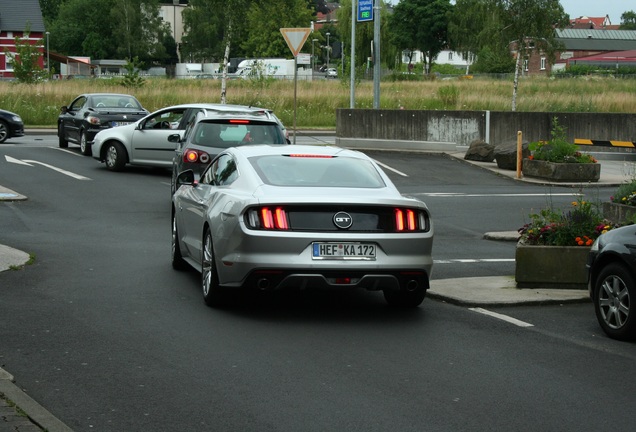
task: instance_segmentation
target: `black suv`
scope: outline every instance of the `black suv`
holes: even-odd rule
[[[58,118],[58,136],[60,148],[67,148],[69,142],[78,144],[83,155],[91,155],[91,145],[96,134],[101,130],[112,127],[126,125],[134,122],[149,114],[135,97],[126,94],[98,93],[82,94],[75,98],[70,105],[61,107],[61,112]]]

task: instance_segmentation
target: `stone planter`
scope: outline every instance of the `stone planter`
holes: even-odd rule
[[[523,159],[523,164],[522,171],[524,176],[549,180],[556,182],[597,182],[600,177],[601,163],[558,163],[529,159]]]
[[[590,247],[580,246],[549,246],[527,245],[520,242],[516,246],[515,267],[515,278],[518,288],[550,288],[573,289],[587,289],[587,275],[586,264]]]
[[[603,217],[614,223],[621,224],[625,224],[629,221],[632,221],[636,215],[636,207],[634,206],[626,205],[618,203],[608,202],[603,202],[602,205]]]

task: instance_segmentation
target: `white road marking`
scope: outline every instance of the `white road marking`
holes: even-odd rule
[[[373,161],[377,163],[377,164],[384,168],[394,172],[395,173],[404,177],[408,177],[408,175],[398,170],[391,167],[376,160]]]
[[[513,258],[509,259],[458,259],[438,260],[434,260],[434,264],[442,264],[463,263],[484,263],[507,262],[513,262],[516,260]]]
[[[38,164],[44,166],[60,173],[77,179],[80,180],[91,180],[90,178],[79,175],[74,173],[42,162],[31,160],[24,160],[23,162],[33,163],[34,164]]]
[[[74,156],[79,157],[85,158],[86,156],[77,153],[69,150],[57,147],[54,147],[55,150],[59,150],[60,151],[65,152]]]
[[[482,308],[469,308],[469,310],[496,318],[515,325],[521,327],[532,327],[535,325],[528,323],[524,322],[508,316],[490,311]]]
[[[24,165],[29,166],[33,166],[21,160],[5,155],[5,158],[7,162]]]

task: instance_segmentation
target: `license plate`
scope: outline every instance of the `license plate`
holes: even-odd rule
[[[113,121],[112,124],[113,127],[129,125],[130,124],[132,124],[132,122],[119,122]]]
[[[371,243],[337,242],[314,242],[312,245],[312,259],[342,259],[375,260],[376,254],[376,245]]]

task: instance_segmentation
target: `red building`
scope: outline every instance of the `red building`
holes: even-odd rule
[[[15,38],[25,38],[25,29],[30,28],[30,33],[28,37],[28,42],[33,45],[37,45],[40,52],[44,54],[45,46],[44,39],[46,37],[44,24],[40,7],[38,0],[0,0],[0,79],[9,79],[14,77],[13,70],[13,58],[16,54],[10,54],[16,52],[15,42]],[[44,55],[39,58],[39,65],[44,68]],[[9,50],[9,54],[5,53]]]

